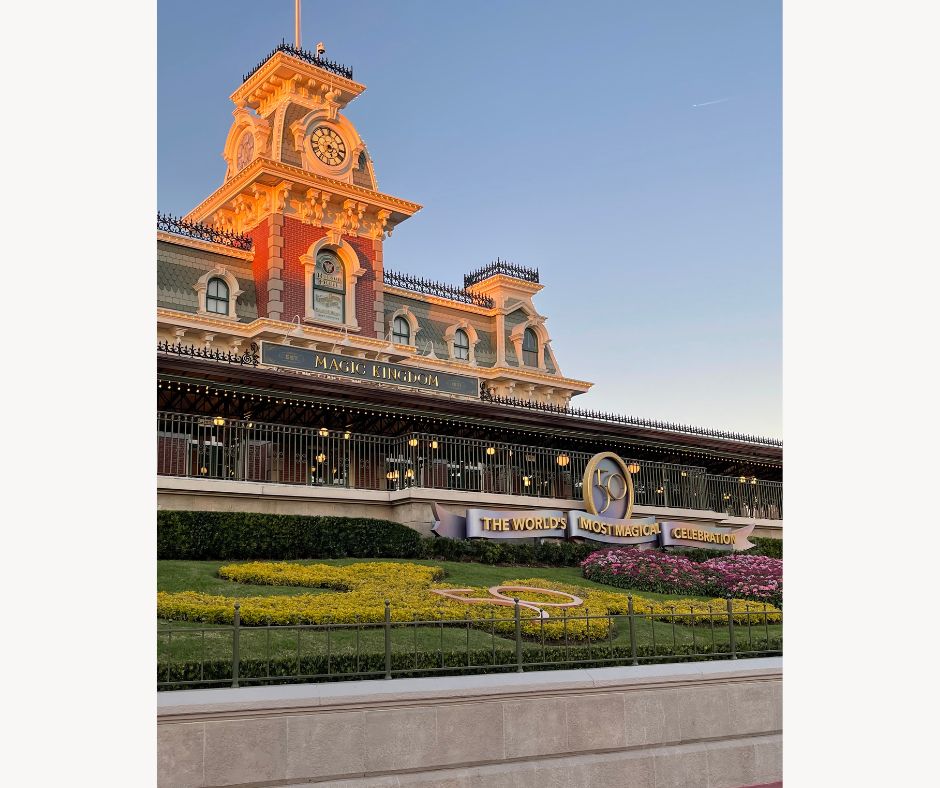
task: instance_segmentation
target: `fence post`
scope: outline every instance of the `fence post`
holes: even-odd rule
[[[520,607],[518,598],[514,598],[515,637],[516,655],[517,672],[523,672],[522,661],[521,621],[520,618]]]
[[[240,605],[237,601],[234,606],[233,648],[232,669],[232,677],[233,675],[232,687],[236,689],[239,685],[239,676],[240,654],[239,648],[240,632]]]
[[[628,615],[630,642],[632,665],[638,665],[637,654],[637,649],[636,634],[634,620],[634,614],[633,599],[632,595],[628,595]]]
[[[392,679],[391,666],[391,629],[390,602],[387,598],[385,601],[385,621],[384,628],[385,650],[385,668],[386,672],[385,679]]]
[[[726,606],[728,618],[729,634],[732,659],[737,659],[733,614],[732,598],[729,596],[726,601]]]

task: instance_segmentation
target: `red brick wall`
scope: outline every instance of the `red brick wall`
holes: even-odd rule
[[[307,224],[291,217],[285,217],[283,229],[284,244],[282,254],[284,261],[284,321],[290,321],[296,315],[305,316],[304,268],[299,259],[310,247],[326,235],[326,229]],[[356,317],[361,329],[361,335],[375,337],[374,322],[374,299],[375,266],[372,239],[342,235],[343,239],[357,254],[360,265],[366,272],[359,278],[356,293]]]
[[[262,222],[247,234],[252,238],[254,255],[252,263],[253,275],[255,284],[258,318],[264,318],[268,317],[268,273],[269,221],[266,217]]]

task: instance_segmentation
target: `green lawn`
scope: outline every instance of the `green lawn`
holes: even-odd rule
[[[239,649],[243,659],[295,658],[299,656],[375,654],[384,652],[384,634],[382,625],[365,625],[295,628],[246,627],[241,630]],[[464,623],[424,626],[396,623],[392,629],[392,649],[394,653],[513,649],[514,641],[488,630],[485,624],[473,626]],[[327,589],[240,584],[217,577],[218,567],[231,562],[213,561],[164,561],[158,561],[158,590],[171,592],[189,590],[235,597],[322,592]],[[230,659],[232,652],[232,627],[206,627],[197,623],[160,621],[157,653],[160,661]],[[577,567],[551,568],[501,566],[402,559],[398,562],[442,566],[448,583],[472,586],[491,586],[512,579],[541,577],[584,587],[625,594],[630,592],[585,580]],[[676,623],[636,619],[636,639],[639,646],[667,645],[688,646],[729,643],[729,632],[725,625],[691,627]],[[781,635],[782,625],[765,625],[755,617],[752,627],[737,626],[735,639],[739,649],[746,649],[749,642]],[[602,642],[626,646],[631,642],[627,617],[615,616],[612,636]],[[346,565],[370,559],[335,559],[298,562]],[[636,595],[663,600],[690,598],[643,591]]]
[[[605,591],[631,593],[626,591],[584,579],[579,567],[526,567],[486,565],[482,564],[410,559],[313,559],[293,562],[303,564],[346,565],[371,561],[418,564],[445,568],[445,582],[458,585],[477,586],[493,586],[510,579],[543,578]],[[192,561],[162,560],[158,562],[158,579],[157,586],[159,591],[195,591],[230,596],[289,595],[299,593],[317,593],[320,589],[239,584],[217,577],[218,568],[234,561]],[[657,600],[682,599],[708,599],[688,594],[678,596],[638,590],[635,595]]]

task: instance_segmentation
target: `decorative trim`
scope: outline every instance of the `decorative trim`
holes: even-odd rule
[[[389,315],[387,323],[387,332],[385,337],[388,341],[400,346],[412,348],[413,349],[417,347],[417,333],[421,330],[420,325],[415,315],[411,311],[407,305],[400,308],[393,313]],[[410,342],[406,345],[401,345],[392,339],[393,330],[395,320],[399,317],[404,318],[409,325],[410,335]]]
[[[421,209],[421,205],[349,183],[331,178],[258,155],[252,162],[223,184],[185,216],[187,220],[192,221],[204,217],[224,208],[226,203],[234,199],[239,191],[263,173],[279,176],[283,179],[294,181],[298,187],[328,188],[342,198],[351,198],[360,199],[375,208],[382,208],[403,214],[407,218]]]
[[[522,303],[514,311],[520,309],[528,315],[528,319],[523,323],[519,324],[512,329],[509,338],[513,345],[519,368],[534,368],[523,363],[522,346],[526,330],[531,328],[537,339],[537,368],[543,372],[547,372],[544,357],[544,350],[550,339],[547,330],[544,326],[545,318],[537,314],[526,304]]]
[[[250,251],[253,247],[253,242],[251,238],[241,234],[223,231],[197,221],[192,221],[157,212],[157,229],[182,236],[210,242],[246,251]]]
[[[468,273],[464,275],[464,287],[467,288],[486,279],[499,275],[537,284],[539,283],[539,272],[537,268],[518,265],[497,258],[494,262]]]
[[[479,341],[479,337],[477,331],[466,319],[462,319],[457,323],[450,326],[444,331],[444,337],[447,344],[449,359],[456,363],[472,366],[476,366],[475,347]],[[464,331],[468,337],[469,347],[468,359],[458,359],[455,355],[455,346],[454,341],[458,330]]]
[[[226,319],[238,323],[236,308],[237,297],[243,293],[235,276],[222,266],[217,266],[198,279],[192,288],[197,291],[198,303],[197,315],[209,316],[219,319]],[[229,295],[228,302],[228,315],[221,315],[215,312],[209,312],[206,308],[207,285],[212,278],[220,278],[226,283]]]
[[[384,281],[383,293],[397,296],[427,303],[455,309],[461,311],[489,317],[497,315],[498,311],[493,307],[481,307],[474,304],[470,304],[414,291],[392,285]]]
[[[344,322],[331,324],[356,331],[360,330],[356,314],[356,290],[358,279],[367,271],[361,265],[356,251],[342,239],[340,231],[330,230],[325,237],[311,245],[306,254],[299,257],[304,269],[304,319],[321,323],[325,322],[313,312],[313,281],[317,255],[320,251],[327,249],[334,252],[340,259],[343,264],[346,289],[344,300]]]
[[[156,240],[188,247],[198,250],[227,256],[250,262],[254,259],[254,252],[241,250],[215,243],[205,241],[158,230]]]
[[[383,281],[389,285],[416,292],[431,295],[465,304],[471,304],[483,307],[493,307],[493,300],[486,296],[451,285],[417,276],[386,269],[383,272]]]

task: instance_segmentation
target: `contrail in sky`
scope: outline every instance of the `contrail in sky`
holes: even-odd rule
[[[705,102],[698,104],[693,104],[691,108],[696,108],[726,102],[731,100],[731,97]]]

